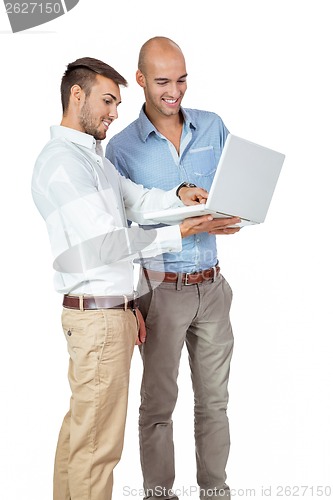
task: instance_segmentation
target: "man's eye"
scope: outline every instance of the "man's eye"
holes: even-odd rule
[[[111,104],[111,101],[107,99],[105,99],[105,103],[108,105]]]

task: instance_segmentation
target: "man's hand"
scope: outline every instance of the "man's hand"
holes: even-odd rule
[[[180,188],[178,195],[183,203],[186,205],[193,205],[202,203],[205,204],[208,196],[208,192],[202,188],[197,187],[191,188],[185,186]]]
[[[145,322],[141,312],[137,307],[135,310],[135,315],[137,320],[138,328],[138,333],[135,344],[138,345],[145,343],[146,339],[146,331]]]
[[[196,234],[204,232],[208,232],[210,234],[233,234],[239,231],[241,227],[230,227],[240,222],[240,219],[236,217],[228,218],[218,218],[214,219],[212,215],[205,215],[205,216],[186,218],[180,225],[180,229],[182,238],[184,238]]]

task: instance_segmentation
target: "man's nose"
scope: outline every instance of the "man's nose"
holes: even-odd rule
[[[118,111],[116,106],[114,106],[114,108],[113,106],[111,110],[110,108],[109,116],[114,119],[117,119],[118,117]]]
[[[170,83],[169,90],[171,96],[175,98],[178,98],[181,94],[181,90],[180,92],[179,86],[177,82],[173,83]]]

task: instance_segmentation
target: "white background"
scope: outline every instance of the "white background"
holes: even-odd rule
[[[228,482],[239,498],[280,498],[278,486],[282,486],[282,498],[288,497],[288,487],[307,486],[313,490],[292,490],[292,497],[319,498],[317,487],[330,485],[333,499],[332,310],[332,248],[330,235],[332,220],[332,54],[333,40],[329,1],[285,0],[220,0],[159,2],[151,0],[83,0],[65,16],[27,32],[12,34],[2,3],[0,7],[1,99],[1,286],[2,326],[1,330],[0,496],[5,500],[51,500],[53,459],[59,427],[68,405],[67,354],[60,323],[61,298],[53,289],[52,259],[45,224],[31,201],[30,180],[35,158],[49,137],[49,125],[61,122],[59,84],[66,64],[81,56],[97,57],[114,66],[130,83],[123,91],[118,121],[110,127],[108,138],[136,118],[144,98],[134,79],[139,48],[152,35],[170,36],[181,46],[187,59],[188,89],[183,105],[218,112],[231,132],[285,153],[286,160],[265,225],[243,229],[239,234],[218,239],[221,268],[235,292],[232,310],[235,344],[230,381],[229,414],[232,444],[228,468]],[[188,491],[196,486],[193,432],[193,399],[185,351],[179,376],[180,394],[174,418],[176,453],[176,488],[184,489],[184,498],[198,499],[198,493]],[[115,472],[114,498],[138,497],[141,482],[137,437],[137,424],[141,363],[137,348],[133,357],[128,417],[123,457]]]

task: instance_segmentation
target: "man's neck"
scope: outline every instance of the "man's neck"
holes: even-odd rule
[[[67,117],[63,117],[61,121],[60,125],[69,128],[73,128],[71,129],[82,131],[80,127],[79,127],[77,123],[74,123],[71,119]]]
[[[172,115],[168,116],[160,114],[151,113],[149,109],[147,113],[146,106],[145,108],[145,112],[147,116],[156,129],[174,145],[179,155],[180,148],[180,144],[184,119],[181,111],[176,115]]]

